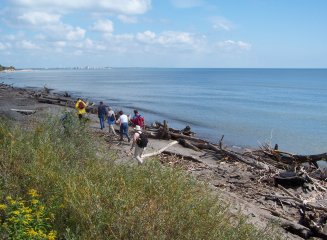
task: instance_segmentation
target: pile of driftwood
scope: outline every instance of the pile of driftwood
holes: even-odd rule
[[[60,93],[54,93],[50,92],[54,89],[50,89],[45,86],[44,87],[44,88],[40,90],[30,90],[29,93],[32,97],[36,98],[38,102],[42,103],[51,104],[69,107],[70,108],[75,108],[75,104],[77,101],[77,99],[72,97],[71,96],[68,92]],[[87,106],[86,111],[90,113],[97,113],[97,106],[92,103],[87,102],[86,100]]]
[[[223,145],[223,135],[218,144],[209,143],[211,142],[195,137],[189,126],[181,130],[177,130],[169,127],[165,120],[163,123],[158,122],[146,127],[146,132],[149,138],[163,139],[168,140],[176,140],[172,143],[178,143],[183,146],[198,151],[208,151],[213,152],[220,159],[232,161],[239,161],[248,165],[253,169],[260,172],[260,181],[262,184],[270,182],[275,189],[274,194],[262,194],[266,200],[273,201],[283,207],[287,205],[297,209],[301,219],[292,219],[281,213],[276,210],[271,209],[267,209],[271,214],[270,218],[280,223],[283,228],[304,238],[317,237],[327,239],[327,226],[326,222],[327,218],[327,176],[326,171],[318,168],[317,161],[326,161],[327,157],[327,153],[312,155],[297,155],[278,150],[277,144],[273,149],[267,144],[263,145],[257,150],[234,151]],[[303,196],[296,191],[299,188],[304,190]]]

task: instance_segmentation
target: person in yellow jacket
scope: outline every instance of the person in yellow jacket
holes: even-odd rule
[[[75,106],[76,111],[77,109],[79,119],[82,119],[84,114],[86,114],[86,109],[87,105],[82,99],[78,98],[76,103]]]

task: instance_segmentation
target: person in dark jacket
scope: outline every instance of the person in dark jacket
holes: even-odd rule
[[[107,116],[108,112],[105,105],[104,105],[102,101],[101,101],[99,106],[98,107],[98,115],[100,122],[100,126],[101,130],[105,128],[105,117]]]

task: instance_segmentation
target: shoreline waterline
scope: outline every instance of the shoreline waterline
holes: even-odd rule
[[[40,101],[41,100],[40,104],[45,103],[48,105],[49,109],[54,107],[58,105],[64,107],[72,108],[72,112],[74,110],[75,103],[78,96],[76,96],[69,94],[69,96],[64,96],[68,93],[65,91],[61,92],[54,89],[51,90],[51,94],[46,92],[50,89],[42,88],[38,88],[30,87],[22,88],[14,87],[1,83],[0,86],[6,88],[13,93],[15,92],[21,95],[28,95],[31,100],[37,102],[40,97]],[[237,152],[244,152],[256,150],[257,148],[250,147],[246,147],[238,145],[233,144],[231,145],[227,144],[223,141],[224,144],[227,149],[231,149]],[[322,168],[320,169],[327,168],[327,165],[325,161],[318,161],[318,165]],[[91,116],[93,111],[89,113],[92,121],[97,121],[97,117]],[[212,142],[197,136],[197,138],[206,141],[210,142],[217,145],[217,142]],[[94,108],[93,109],[97,107],[97,103],[96,105],[90,108]],[[11,109],[12,111],[16,111],[18,109]],[[4,109],[0,109],[2,111],[7,108],[6,106]],[[21,110],[24,111],[33,111],[31,110]],[[67,104],[63,104],[63,100]],[[50,101],[45,100],[50,98]],[[88,99],[91,100],[91,104],[93,99]],[[220,138],[221,141],[224,138]],[[27,104],[23,106],[28,106]],[[16,104],[20,101],[17,99],[18,102]],[[287,152],[287,149],[284,151]],[[183,129],[178,129],[181,130]]]

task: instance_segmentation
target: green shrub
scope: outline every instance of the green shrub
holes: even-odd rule
[[[243,217],[237,218],[228,212],[226,206],[222,205],[217,198],[211,194],[206,186],[185,175],[184,171],[163,167],[155,159],[142,166],[136,166],[115,164],[115,155],[108,150],[103,141],[93,134],[73,117],[68,126],[70,131],[65,130],[60,120],[51,118],[44,122],[40,122],[29,129],[24,129],[9,126],[5,121],[0,121],[0,171],[3,173],[0,178],[0,198],[4,199],[9,195],[19,197],[23,196],[27,189],[35,189],[42,194],[42,201],[49,210],[55,217],[53,225],[59,236],[66,239],[276,239],[275,235],[270,237],[267,232],[257,230],[251,225],[247,224]]]

